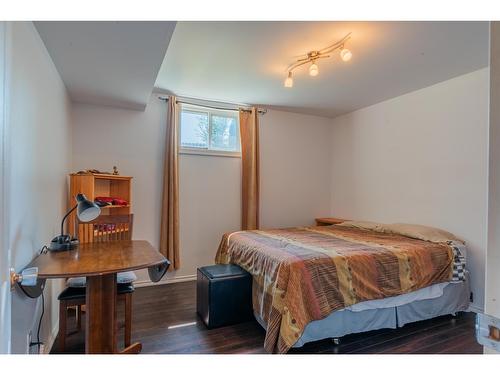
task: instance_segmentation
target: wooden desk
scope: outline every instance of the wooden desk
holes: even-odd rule
[[[79,248],[71,251],[49,252],[41,255],[34,259],[28,267],[38,267],[38,277],[42,279],[75,277],[80,276],[87,276],[86,305],[86,336],[85,343],[86,353],[117,353],[116,344],[116,281],[118,272],[137,270],[154,266],[164,263],[166,259],[146,241],[133,241],[115,241],[80,244]],[[120,353],[138,353],[142,348],[141,343],[134,343]]]

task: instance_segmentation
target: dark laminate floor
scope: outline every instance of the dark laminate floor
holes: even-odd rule
[[[138,288],[134,294],[132,341],[141,341],[143,345],[142,353],[265,353],[263,349],[264,331],[256,321],[210,330],[196,317],[195,282],[181,283]],[[342,338],[340,345],[336,345],[330,340],[324,340],[306,345],[299,349],[293,349],[290,353],[356,353],[360,354],[431,353],[482,353],[482,348],[474,339],[474,313],[462,313],[455,318],[448,316],[411,324],[395,330],[387,329],[358,334],[349,335]],[[84,336],[82,332],[69,335],[67,339],[67,352],[80,353],[84,352]],[[69,320],[69,330],[74,328],[74,319]],[[175,328],[176,325],[195,322],[194,324]],[[51,353],[57,353],[57,339]],[[119,337],[119,346],[122,347],[122,332]],[[120,306],[119,317],[123,316]]]

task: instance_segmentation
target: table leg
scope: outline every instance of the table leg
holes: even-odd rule
[[[142,344],[140,343],[135,343],[123,349],[120,353],[121,354],[138,354],[141,352],[142,348]]]
[[[116,352],[116,291],[117,287],[116,280],[116,274],[107,274],[87,277],[86,294],[86,317],[85,348],[87,354],[110,354]]]

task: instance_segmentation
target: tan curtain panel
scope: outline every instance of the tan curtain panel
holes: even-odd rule
[[[179,248],[179,192],[178,159],[178,122],[179,114],[178,105],[174,96],[169,96],[167,103],[168,106],[166,124],[166,136],[164,166],[162,206],[160,236],[160,252],[171,261],[172,269],[177,269],[180,267]]]
[[[259,229],[259,133],[258,112],[256,107],[250,111],[246,110],[239,110],[242,163],[242,229],[245,230]]]

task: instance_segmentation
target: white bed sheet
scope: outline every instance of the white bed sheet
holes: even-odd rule
[[[406,294],[374,300],[365,301],[350,306],[344,309],[357,312],[367,310],[400,306],[416,301],[437,298],[443,295],[444,288],[451,283],[447,282],[435,284]]]

